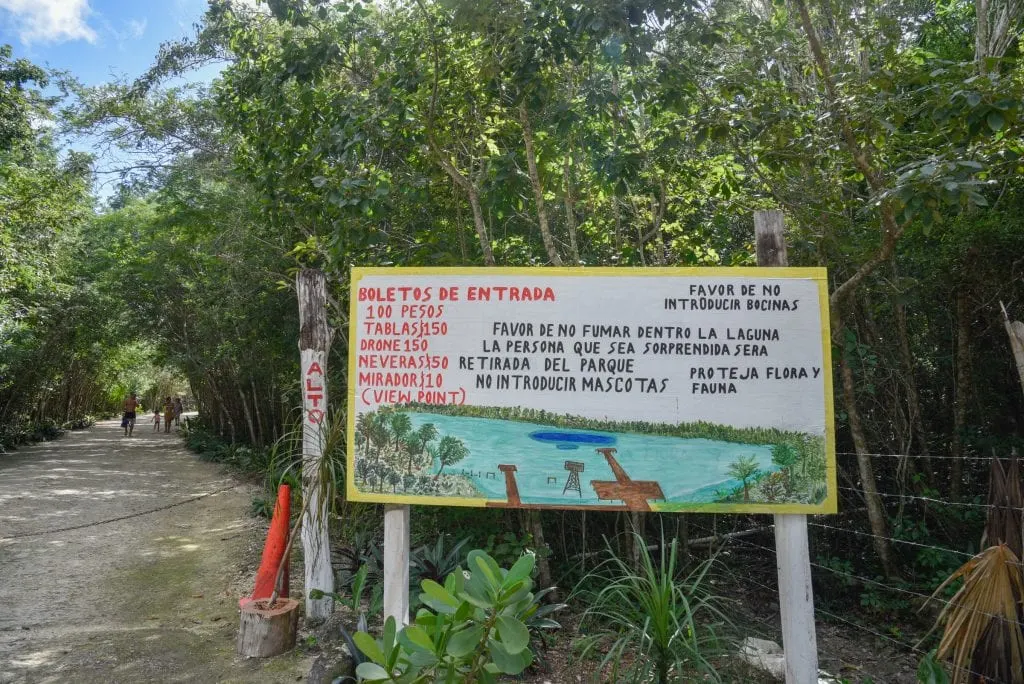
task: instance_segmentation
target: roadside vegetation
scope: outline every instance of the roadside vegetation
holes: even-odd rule
[[[254,509],[268,510],[276,483],[301,479],[293,420],[300,398],[294,271],[311,266],[327,273],[333,341],[327,371],[333,413],[344,415],[350,266],[754,265],[752,211],[777,206],[785,211],[789,263],[829,268],[840,515],[809,525],[820,621],[872,644],[893,646],[915,662],[942,642],[921,597],[953,598],[961,589],[943,582],[986,545],[992,461],[1024,450],[1024,400],[1007,343],[1000,305],[1015,319],[1024,319],[1024,64],[1020,52],[1021,5],[1013,2],[628,2],[380,2],[292,0],[262,4],[215,1],[193,36],[163,47],[141,79],[88,88],[0,49],[0,449],[117,412],[125,394],[187,387],[199,412],[186,437],[204,456],[236,465],[267,485]],[[504,569],[535,553],[535,587],[577,587],[610,552],[670,602],[688,596],[689,578],[712,548],[726,547],[699,587],[744,597],[736,623],[751,630],[775,571],[769,519],[761,516],[531,512],[421,508],[412,517],[414,547],[483,551]],[[774,446],[771,471],[738,458],[724,501],[820,498],[821,445],[802,435],[741,435],[698,424],[671,433]],[[355,476],[378,491],[447,486],[460,450],[439,435],[413,435],[389,423],[387,435],[363,432],[367,469]],[[381,537],[381,509],[345,501],[342,453],[331,455],[338,570],[348,583],[375,554]],[[669,680],[683,668],[720,672],[718,615],[693,613],[700,654],[658,646],[667,632],[631,635]],[[598,615],[599,595],[578,591],[558,618],[566,630],[542,638],[562,662],[582,615],[596,634],[616,623]],[[97,160],[61,147],[67,134],[94,136],[123,154],[111,195],[97,196]],[[578,669],[590,673],[617,647],[619,672],[632,671],[634,650],[599,638]],[[212,84],[185,85],[192,67],[214,62],[224,67]],[[679,542],[668,586],[660,556],[672,538]],[[504,651],[518,658],[523,633],[514,625]],[[967,656],[940,650],[935,672]],[[428,460],[448,461],[439,479],[423,471]],[[571,426],[571,417],[536,416],[536,422]]]

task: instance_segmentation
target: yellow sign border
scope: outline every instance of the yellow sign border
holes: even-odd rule
[[[384,504],[485,507],[494,500],[482,498],[466,498],[387,494],[365,495],[355,487],[354,462],[357,386],[355,369],[357,358],[357,323],[358,301],[355,295],[360,281],[366,276],[381,275],[446,275],[461,276],[484,275],[490,276],[621,277],[751,277],[763,279],[792,279],[815,280],[818,286],[824,380],[826,472],[827,497],[821,504],[733,504],[715,503],[686,505],[683,509],[675,510],[666,504],[650,503],[654,512],[694,512],[748,514],[828,514],[837,512],[837,490],[830,316],[827,271],[825,267],[365,267],[353,266],[351,270],[347,407],[346,468],[346,495],[349,501]],[[602,506],[586,506],[585,510],[602,511]]]

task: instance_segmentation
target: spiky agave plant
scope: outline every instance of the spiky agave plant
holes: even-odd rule
[[[608,558],[580,582],[581,587],[601,587],[598,591],[579,590],[573,595],[588,605],[581,619],[581,631],[590,632],[574,644],[581,660],[604,654],[595,678],[606,676],[617,682],[641,682],[654,681],[663,684],[691,675],[710,681],[721,681],[711,659],[726,652],[727,646],[719,631],[728,622],[719,606],[723,600],[708,591],[706,582],[712,561],[701,563],[687,575],[680,574],[677,540],[667,541],[663,536],[659,554],[654,558],[641,536],[635,535],[634,545],[642,550],[638,567],[634,569],[629,561],[618,557],[608,544]]]

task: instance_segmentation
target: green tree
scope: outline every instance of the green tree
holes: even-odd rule
[[[397,450],[398,444],[409,436],[412,430],[411,421],[407,413],[397,412],[390,415],[389,425],[393,448]]]
[[[743,489],[743,496],[745,502],[749,501],[749,480],[759,472],[759,467],[756,456],[751,455],[741,457],[729,465],[726,472],[732,477],[741,481]]]
[[[772,447],[772,462],[779,467],[786,473],[789,486],[791,490],[793,486],[793,468],[799,460],[799,454],[790,444],[777,444]]]
[[[461,440],[451,435],[447,435],[442,437],[438,445],[437,452],[437,458],[440,463],[440,467],[437,474],[434,477],[434,481],[438,479],[446,466],[450,466],[462,460],[469,455],[469,450]]]

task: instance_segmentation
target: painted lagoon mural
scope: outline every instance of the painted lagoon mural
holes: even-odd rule
[[[356,420],[355,487],[360,491],[401,495],[487,499],[487,505],[546,507],[609,507],[636,510],[670,510],[719,503],[818,503],[826,497],[824,439],[796,433],[719,428],[725,438],[713,438],[716,426],[639,426],[642,431],[606,428],[610,425],[564,416],[520,416],[513,420],[494,417],[444,414],[419,410],[392,408],[361,414]],[[673,436],[670,432],[692,435],[706,432],[709,436]],[[746,433],[751,442],[736,441]]]

